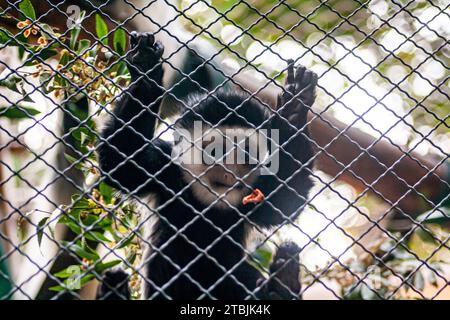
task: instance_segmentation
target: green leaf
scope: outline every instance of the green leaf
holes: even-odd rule
[[[104,182],[101,182],[99,186],[99,190],[104,200],[107,204],[111,203],[112,197],[113,199],[114,190],[109,185]]]
[[[49,49],[42,49],[42,50],[35,54],[33,58],[34,59],[28,60],[23,64],[26,66],[31,66],[35,65],[35,62],[39,62],[48,60],[49,58],[53,57],[59,53],[55,50]]]
[[[106,24],[100,15],[96,14],[96,33],[98,38],[105,46],[108,45],[108,39],[106,36],[108,33],[108,29]]]
[[[60,292],[66,290],[64,287],[57,285],[59,286],[53,286],[49,288],[49,291],[56,292]]]
[[[81,225],[86,226],[93,226],[99,229],[101,229],[110,225],[109,222],[105,222],[105,217],[100,217],[99,215],[95,214],[88,214],[87,216],[82,219],[79,220]]]
[[[51,214],[49,218],[48,231],[49,229],[52,238],[55,239],[55,229],[58,218],[61,216],[61,213],[63,206],[60,206],[54,210]]]
[[[19,119],[30,118],[40,113],[41,112],[37,110],[29,107],[25,107],[16,105],[14,105],[7,108],[5,107],[0,107],[0,117],[5,117],[11,119]]]
[[[31,99],[30,94],[27,94],[25,93],[22,99],[24,102],[32,102],[33,104],[34,100]]]
[[[26,55],[27,57],[27,52],[25,50],[26,46],[21,44],[18,47],[18,53],[20,61],[22,61],[23,60]]]
[[[55,38],[55,33],[52,27],[49,25],[45,23],[39,23],[39,26],[43,32],[42,33],[42,34],[46,39],[51,40],[54,36]]]
[[[104,263],[100,263],[96,264],[95,269],[95,270],[97,273],[101,274],[106,270],[111,268],[121,263],[123,261],[119,260],[115,260],[108,262]]]
[[[33,6],[29,0],[22,0],[20,4],[19,3],[19,8],[24,16],[32,20],[36,20],[36,14]]]
[[[265,268],[268,268],[270,264],[272,257],[272,252],[266,248],[262,247],[264,248],[259,248],[254,252],[254,256],[257,261]]]
[[[111,240],[104,236],[101,232],[95,231],[89,231],[89,232],[85,234],[86,239],[93,241],[109,243]]]
[[[428,243],[432,244],[436,244],[436,241],[430,231],[427,231],[422,228],[417,228],[414,232],[422,241]]]
[[[121,249],[122,249],[128,246],[134,239],[136,235],[132,233],[130,233],[126,235],[121,239],[125,239],[125,241],[124,241],[116,248]]]
[[[80,135],[80,141],[81,145],[84,145],[82,146],[86,145],[86,142],[89,141],[89,137],[87,133],[83,132],[81,132]]]
[[[119,28],[114,32],[114,36],[113,40],[114,46],[115,51],[121,56],[125,54],[126,42],[126,34],[124,30],[125,29]]]
[[[78,161],[78,159],[66,153],[64,153],[64,158],[70,163],[74,163]]]
[[[74,267],[76,267],[80,268],[80,266],[78,265],[71,265],[66,268],[54,274],[54,276],[55,276],[62,279],[67,278],[73,275],[74,273]]]
[[[83,39],[79,41],[78,49],[77,53],[83,54],[85,50],[86,50],[90,47],[91,43],[90,40],[86,39]]]
[[[89,274],[85,276],[81,279],[81,287],[82,287],[86,284],[95,277],[93,276],[95,275]]]
[[[67,51],[65,51],[61,57],[59,63],[60,65],[64,66],[68,64],[71,60],[71,54]]]
[[[78,208],[89,209],[90,207],[89,202],[87,198],[80,198],[80,195],[76,195],[76,196],[72,198],[73,204],[73,208]]]
[[[85,120],[88,116],[88,108],[82,108],[76,103],[71,101],[67,101],[64,106],[71,114],[81,121]]]
[[[37,226],[37,230],[38,244],[40,248],[41,244],[43,234],[45,227],[46,222],[48,221],[49,217],[47,217],[40,220]]]
[[[18,84],[22,82],[23,80],[22,78],[14,74],[12,74],[7,77],[7,78],[0,80],[0,86],[6,87],[7,88],[17,93],[23,94],[22,93],[18,88]]]
[[[117,70],[117,74],[118,78],[121,77],[125,78],[126,77],[129,76],[129,72],[125,62],[123,61],[118,61],[116,65],[113,67]],[[124,75],[125,77],[123,77]]]
[[[19,84],[18,82],[17,88],[16,88],[21,95],[23,96],[22,101],[27,102],[34,102],[31,98],[29,93],[26,92],[23,86],[24,84],[25,83],[21,82]]]
[[[73,136],[75,140],[80,141],[81,144],[84,145],[84,143],[89,136],[89,129],[85,128],[86,127],[82,127],[74,130],[71,135]]]
[[[39,76],[39,81],[44,93],[48,93],[52,90],[49,87],[50,82],[52,78],[52,74],[48,72],[42,72]]]
[[[450,225],[450,209],[448,208],[442,207],[438,209],[434,209],[434,213],[433,211],[430,215],[430,211],[427,212],[417,217],[416,219],[418,222],[422,222],[428,224],[435,224],[443,226],[447,226]]]
[[[65,225],[69,227],[69,229],[77,235],[80,235],[82,232],[82,230],[79,225],[75,222],[69,219],[67,219],[60,222],[61,221],[57,222]]]
[[[58,292],[65,291],[70,291],[77,290],[81,288],[90,281],[94,278],[94,275],[90,274],[81,278],[80,283],[80,288],[74,289],[76,288],[70,288],[70,286],[68,284],[68,280],[72,280],[70,278],[66,279],[64,283],[64,286],[54,286],[49,288],[50,291]]]
[[[69,47],[73,50],[75,51],[77,42],[81,29],[81,28],[76,26],[72,28],[70,34],[70,38]]]
[[[4,29],[0,29],[0,39],[1,44],[5,44],[8,39],[12,39],[11,40],[8,44],[8,46],[17,46],[19,51],[19,58],[22,59],[22,58],[25,53],[25,47],[29,50],[33,51],[34,47],[29,45],[28,43],[28,39],[24,37],[23,33],[18,34],[14,35],[9,32],[8,30]]]
[[[83,22],[85,15],[86,11],[82,11],[75,21],[71,21],[73,22],[71,26],[70,33],[70,39],[69,46],[72,50],[76,51],[77,40],[78,40],[81,29],[81,23]]]
[[[136,251],[134,250],[129,250],[127,254],[126,255],[126,259],[128,263],[132,265],[135,261],[137,257]]]
[[[84,249],[80,244],[70,244],[65,241],[64,240],[63,244],[69,246],[69,249],[77,254],[79,257],[84,258],[90,260],[96,261],[100,259],[99,255],[94,251],[86,246]]]
[[[8,41],[12,39],[14,39],[14,37],[8,30],[4,29],[0,29],[0,44],[4,44]],[[17,42],[13,41],[10,41],[8,45],[12,46],[13,45],[17,45]]]

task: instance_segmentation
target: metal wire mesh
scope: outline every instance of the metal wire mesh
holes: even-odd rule
[[[299,258],[299,274],[288,274],[294,279],[300,278],[301,290],[297,292],[284,282],[279,285],[297,298],[376,299],[416,298],[429,299],[450,298],[449,203],[450,178],[449,35],[450,10],[448,1],[238,1],[169,0],[141,1],[1,1],[0,103],[0,299],[94,299],[97,281],[103,282],[105,272],[120,267],[130,275],[123,283],[130,288],[132,298],[143,298],[143,287],[155,288],[149,299],[160,297],[172,299],[170,288],[182,278],[200,293],[193,298],[214,298],[221,285],[232,278],[246,298],[255,299],[284,269],[273,270],[277,250],[287,238],[299,245],[299,253],[282,261],[285,267]],[[265,203],[283,220],[267,231],[248,217],[257,209],[245,213],[227,197],[234,187],[220,194],[203,181],[212,167],[200,173],[185,169],[192,178],[180,191],[166,185],[163,177],[176,161],[171,158],[155,172],[140,171],[141,186],[131,189],[115,178],[123,166],[141,166],[135,158],[149,144],[164,152],[155,141],[176,130],[181,117],[196,109],[184,101],[192,91],[204,95],[198,105],[210,99],[236,117],[238,113],[218,98],[222,90],[239,90],[249,95],[240,105],[253,100],[272,111],[276,108],[276,95],[283,91],[289,59],[318,73],[317,98],[304,128],[291,127],[316,151],[305,163],[290,155],[297,168],[289,178],[274,178],[278,186],[296,192],[291,185],[297,172],[307,172],[315,184],[307,196],[297,194],[304,203],[293,212],[282,212],[271,201],[272,194],[265,194]],[[125,65],[130,56],[129,36],[133,30],[150,32],[166,46],[161,63],[165,71],[163,86],[150,75],[159,65],[133,79]],[[144,78],[164,94],[155,103],[162,102],[161,113],[151,115],[158,120],[158,132],[149,140],[132,123],[150,110],[126,89]],[[230,243],[245,254],[232,265],[222,265],[211,252],[222,242]],[[159,213],[178,202],[196,215],[181,228]],[[166,282],[149,280],[147,267],[156,256],[164,256],[166,265],[175,271]],[[201,210],[182,196],[198,182],[215,197]],[[180,239],[196,249],[190,261],[181,265],[164,251]],[[130,154],[118,149],[111,141],[124,130],[147,143]],[[143,109],[125,121],[112,111],[120,96],[136,100]],[[97,151],[106,145],[112,147],[124,160],[106,173],[99,164]],[[172,235],[157,247],[144,231],[155,219],[168,226]],[[247,287],[235,273],[248,262],[265,276],[252,290]],[[222,203],[240,219],[222,229],[207,214]],[[204,286],[195,270],[204,261],[215,264],[221,275]],[[205,223],[209,232],[219,235],[202,247],[188,232],[190,227]],[[244,224],[260,235],[245,245],[232,236]],[[156,202],[143,192],[150,181],[168,195]],[[101,136],[101,128],[112,119],[120,125],[110,137]],[[243,117],[239,118],[258,131],[270,120],[258,127]],[[221,127],[195,115],[214,129]],[[284,153],[291,139],[279,146]],[[111,188],[106,181],[119,186],[120,191]],[[302,212],[299,218],[292,219],[294,212]],[[116,287],[110,294],[123,294]],[[246,184],[239,176],[236,182]]]

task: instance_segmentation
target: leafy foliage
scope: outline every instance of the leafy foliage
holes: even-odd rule
[[[0,42],[5,46],[18,46],[24,65],[35,71],[16,71],[5,79],[0,79],[0,86],[22,95],[22,102],[33,103],[23,87],[29,77],[38,78],[41,93],[50,94],[63,99],[62,108],[80,121],[80,125],[70,131],[78,154],[65,154],[66,160],[84,173],[86,179],[90,181],[91,191],[87,194],[73,194],[71,204],[61,206],[51,214],[41,219],[36,226],[37,239],[40,246],[45,236],[55,238],[54,229],[56,224],[67,226],[76,236],[74,241],[60,243],[79,258],[79,264],[70,266],[53,274],[62,282],[49,289],[57,292],[78,290],[107,270],[122,263],[124,269],[136,266],[140,258],[139,227],[139,217],[133,205],[118,196],[114,189],[99,180],[100,176],[94,147],[98,142],[98,133],[94,120],[116,97],[129,79],[129,74],[122,57],[126,48],[126,31],[120,28],[114,32],[112,48],[108,46],[108,28],[101,16],[96,15],[96,31],[99,42],[93,42],[88,39],[80,38],[85,12],[81,13],[67,34],[60,34],[57,29],[36,20],[35,10],[29,0],[24,0],[18,5],[23,14],[23,20],[8,16],[16,22],[19,33],[13,34],[5,29],[0,28]],[[0,106],[0,116],[12,119],[21,119],[36,116],[40,112],[32,107],[20,105]],[[78,102],[82,99],[95,102],[94,112],[79,107]],[[107,249],[109,257],[103,257],[97,252],[97,248]],[[57,59],[58,63],[57,68],[52,67],[49,59]],[[30,35],[38,37],[37,42],[30,40]],[[119,258],[115,253],[120,251],[124,256]]]
[[[41,92],[65,99],[62,107],[80,121],[81,125],[69,133],[74,140],[78,155],[65,154],[66,159],[76,168],[83,172],[91,190],[90,194],[74,194],[70,204],[59,208],[38,222],[36,229],[39,245],[47,237],[54,237],[54,224],[64,225],[76,235],[75,241],[60,243],[79,258],[79,262],[53,274],[60,280],[60,284],[50,289],[57,292],[78,290],[107,270],[117,266],[134,271],[141,258],[139,214],[133,205],[100,180],[96,156],[94,150],[99,138],[94,119],[113,101],[129,79],[129,74],[122,57],[125,53],[127,43],[125,29],[119,28],[112,32],[99,14],[95,16],[97,41],[80,37],[84,15],[83,11],[67,34],[60,34],[58,29],[36,20],[36,12],[29,0],[23,0],[18,4],[23,16],[19,19],[9,16],[17,25],[17,34],[0,28],[0,44],[4,47],[17,47],[24,67],[34,68],[33,72],[19,70],[4,79],[0,79],[0,87],[22,95],[22,102],[33,103],[25,88],[26,80],[30,77],[37,78]],[[397,234],[398,241],[392,239],[386,240],[370,261],[355,260],[347,266],[337,265],[323,269],[311,270],[304,268],[303,285],[307,286],[324,277],[339,284],[341,289],[340,295],[346,299],[404,298],[411,292],[420,292],[428,285],[437,286],[442,259],[437,255],[427,263],[434,269],[424,269],[415,255],[425,259],[448,238],[449,211],[427,214],[418,218],[418,222],[426,225],[426,229],[418,228],[410,235],[406,248],[398,244],[405,240]],[[332,6],[345,17],[355,10],[355,3],[344,8],[338,6],[338,1],[332,1],[316,10],[317,2],[293,0],[290,5],[300,10],[294,15],[283,1],[277,10],[267,9],[279,5],[278,1],[254,1],[251,8],[236,0],[210,2],[206,13],[200,10],[186,11],[186,28],[195,33],[202,29],[209,31],[201,34],[223,49],[223,43],[228,45],[225,52],[234,51],[264,69],[264,63],[247,56],[249,47],[260,39],[265,43],[276,42],[284,36],[286,30],[290,30],[288,38],[311,46],[308,41],[316,42],[325,46],[327,51],[335,51],[336,45],[324,38],[323,43],[310,35],[333,30],[342,19],[336,14],[326,14]],[[39,114],[38,110],[21,104],[0,107],[0,116],[15,120],[33,117]],[[266,247],[260,247],[254,253],[251,262],[262,271],[267,270],[272,258],[272,251]],[[225,32],[212,32],[211,18],[219,15],[214,8],[220,13],[226,13],[219,20],[233,36],[227,38]],[[430,107],[441,119],[446,117],[444,101],[433,101]],[[79,108],[77,104],[83,98],[96,103],[96,109],[92,114]],[[395,64],[400,65],[394,55],[377,68],[381,71]],[[353,26],[345,24],[334,32],[348,37]],[[131,283],[136,298],[139,293],[139,285],[134,272]],[[302,22],[302,28],[295,27],[306,13],[315,12],[308,20],[314,23]],[[398,56],[409,64],[416,57],[402,52]],[[357,23],[366,23],[367,15],[357,15]],[[58,68],[51,67],[50,59],[57,59]],[[99,253],[99,248],[107,251],[106,258]],[[30,40],[30,35],[37,36],[37,41]],[[415,120],[426,115],[423,110]],[[261,12],[270,12],[262,19]],[[362,35],[353,34],[358,41]],[[239,64],[247,63],[237,58]],[[74,276],[79,284],[74,286]],[[381,28],[378,33],[383,34],[385,30]],[[277,76],[278,72],[272,72],[272,76]],[[179,1],[182,8],[185,1]],[[330,58],[329,63],[337,62]]]

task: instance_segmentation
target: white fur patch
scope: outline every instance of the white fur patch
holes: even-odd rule
[[[205,205],[209,205],[213,203],[213,207],[221,209],[229,209],[230,205],[237,207],[245,196],[251,192],[250,186],[254,183],[258,175],[257,169],[243,179],[247,187],[240,188],[228,186],[219,186],[212,184],[211,177],[211,165],[204,163],[202,141],[213,141],[216,136],[222,137],[227,136],[238,137],[238,139],[254,135],[254,130],[231,127],[210,128],[203,125],[203,134],[197,134],[193,132],[181,134],[181,140],[174,145],[173,160],[177,162],[183,170],[182,178],[186,183],[190,183],[193,194],[199,201]],[[220,163],[226,160],[226,155],[224,158],[215,165],[224,165]]]

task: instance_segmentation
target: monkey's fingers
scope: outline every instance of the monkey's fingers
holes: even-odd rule
[[[285,83],[286,86],[292,84],[294,84],[295,79],[294,64],[294,60],[290,59],[286,62],[288,62],[288,68],[287,70],[288,72]]]
[[[133,48],[137,45],[138,41],[137,38],[138,40],[138,33],[136,31],[132,31],[130,34],[130,44],[131,48]]]
[[[100,286],[97,293],[97,299],[112,300],[126,300],[130,299],[130,294],[128,286],[128,274],[121,270],[114,270],[105,272]]]
[[[164,51],[164,47],[162,43],[160,41],[156,41],[154,44],[154,50],[157,57],[160,58],[162,55]]]
[[[317,75],[313,72],[303,67],[304,68],[300,68],[297,72],[296,79],[295,84],[296,82],[296,92],[300,92],[305,90],[304,89],[308,87],[315,86],[317,83]]]
[[[298,66],[296,69],[295,79],[295,83],[297,87],[297,92],[300,90],[298,90],[303,84],[304,86],[305,71],[307,71],[306,67],[302,66]]]
[[[300,268],[298,256],[300,249],[297,245],[291,242],[289,242],[281,245],[276,254],[274,260],[270,266],[270,287],[269,291],[275,292],[280,297],[284,299],[297,299],[301,291],[301,286],[299,280]]]
[[[317,74],[314,73],[307,70],[309,81],[308,79],[308,84],[302,88],[299,92],[299,98],[302,103],[301,104],[301,108],[302,106],[305,110],[305,106],[307,107],[311,107],[314,103],[318,78]]]
[[[138,35],[138,46],[139,50],[146,50],[151,49],[154,43],[154,35],[150,33],[143,33]]]

